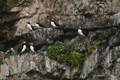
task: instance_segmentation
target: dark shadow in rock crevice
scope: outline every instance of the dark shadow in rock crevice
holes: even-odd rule
[[[32,70],[26,73],[31,79],[35,79],[36,80],[36,79],[45,80],[52,80],[50,79],[55,80],[59,80],[59,78],[55,77],[54,77],[52,73],[48,73],[43,75],[42,73],[37,71]]]

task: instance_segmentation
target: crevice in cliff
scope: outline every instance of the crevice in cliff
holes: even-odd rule
[[[82,80],[88,80],[88,78],[94,78],[93,74],[98,75],[102,77],[102,76],[105,72],[104,68],[99,66],[95,66],[97,67],[93,70],[91,71],[93,72],[91,72],[87,75],[85,79]],[[102,80],[101,78],[100,80]]]
[[[51,80],[51,79],[55,80],[59,80],[60,79],[54,76],[49,73],[48,73],[44,75],[41,73],[37,71],[32,70],[26,73],[30,78],[34,79],[38,79],[39,77],[39,80],[41,76],[41,79],[46,79]]]
[[[48,47],[52,45],[53,44],[47,43],[44,43],[40,44],[36,46],[34,46],[35,48],[36,53],[39,49],[40,50],[42,49],[42,50],[43,51],[48,51]],[[42,47],[46,46],[46,49],[44,49],[41,48],[44,48]]]

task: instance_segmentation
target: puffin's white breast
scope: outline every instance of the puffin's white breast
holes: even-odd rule
[[[57,27],[53,21],[51,21],[51,25],[54,27]]]
[[[35,52],[34,47],[32,46],[30,46],[31,51]]]
[[[84,35],[81,29],[78,29],[78,32],[79,34],[84,36]]]
[[[27,27],[31,30],[33,30],[31,25],[29,24],[27,24]]]
[[[39,24],[36,24],[36,27],[39,28],[40,28]]]

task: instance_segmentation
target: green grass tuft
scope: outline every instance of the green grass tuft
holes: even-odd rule
[[[48,52],[47,56],[58,61],[63,63],[70,64],[72,68],[73,67],[77,67],[77,66],[81,69],[83,65],[84,61],[86,57],[86,54],[87,54],[87,56],[90,55],[92,49],[97,48],[95,47],[91,47],[88,51],[88,52],[84,53],[80,53],[75,51],[73,45],[67,45],[67,46],[55,44],[56,45],[52,45]],[[88,55],[87,53],[89,53]]]
[[[91,44],[93,45],[89,48],[88,47],[88,51],[84,53],[80,53],[75,51],[74,48],[74,46],[72,45],[66,45],[68,46],[56,44],[52,45],[48,52],[49,53],[45,56],[49,56],[48,57],[56,60],[62,63],[70,64],[72,68],[73,67],[77,67],[78,66],[81,70],[85,59],[89,57],[91,54],[92,50],[96,49],[98,45],[100,42],[101,41],[95,41]]]
[[[10,58],[9,57],[14,55],[14,53],[8,53],[6,56],[6,58]]]
[[[120,58],[120,50],[116,50],[116,52],[115,50],[117,58]]]

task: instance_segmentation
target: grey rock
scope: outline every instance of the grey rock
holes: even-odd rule
[[[85,60],[84,64],[81,75],[80,74],[80,78],[83,78],[84,79],[96,68],[98,60],[99,55],[97,54],[92,54],[90,57]]]
[[[31,53],[25,53],[27,54],[23,54],[22,56],[17,55],[9,57],[11,58],[6,58],[4,59],[4,63],[0,66],[1,70],[0,72],[1,76],[0,74],[0,79],[7,79],[7,76],[14,75],[16,75],[18,78],[18,74],[21,78],[19,79],[29,79],[30,77],[30,76],[26,74],[30,72],[28,71],[34,71],[38,72],[43,75],[48,75],[48,74],[54,77],[60,77],[60,73],[61,74],[63,75],[64,74],[64,76],[65,78],[65,75],[68,75],[67,78],[70,79],[72,75],[73,76],[78,70],[78,68],[72,68],[74,69],[72,74],[71,72],[70,74],[71,70],[71,69],[67,67],[71,67],[70,66],[58,63],[57,61],[50,59],[46,56],[44,56],[37,54],[32,55]],[[58,69],[61,69],[62,71],[63,72],[65,71],[65,73],[64,73],[58,72]]]
[[[4,59],[5,57],[5,53],[1,51],[0,52],[0,59]]]
[[[61,79],[73,79],[77,80],[81,78],[87,80],[101,80],[101,78],[104,80],[119,80],[120,78],[119,79],[120,74],[119,73],[120,69],[119,58],[117,59],[116,55],[116,51],[119,51],[120,47],[119,45],[120,41],[120,34],[119,36],[120,31],[119,27],[120,19],[120,5],[119,7],[120,1],[118,0],[93,0],[55,0],[57,1],[51,0],[28,0],[30,1],[24,0],[19,1],[12,0],[16,3],[10,3],[12,2],[7,0],[4,5],[0,12],[1,19],[0,20],[1,24],[0,27],[4,27],[5,29],[0,28],[0,35],[1,33],[0,39],[2,43],[3,43],[10,40],[15,37],[22,37],[19,39],[24,39],[28,41],[29,42],[33,42],[35,46],[36,48],[37,46],[37,54],[33,55],[30,53],[23,54],[22,56],[18,55],[12,56],[9,58],[5,58],[4,53],[5,52],[1,52],[0,57],[1,55],[0,59],[3,59],[3,63],[0,67],[0,79],[13,80],[27,79],[44,80],[51,80],[51,78],[55,80]],[[101,43],[97,47],[96,49],[91,51],[91,55],[87,58],[86,57],[82,71],[81,73],[79,69],[80,68],[76,68],[70,69],[70,65],[62,64],[45,56],[48,52],[49,48],[48,44],[49,45],[56,43],[62,44],[65,45],[70,44],[74,44],[75,50],[79,52],[85,52],[92,46],[91,42],[99,39]],[[30,31],[25,27],[28,20],[35,28],[35,23],[38,21],[46,27],[27,33]],[[56,23],[59,25],[59,29],[52,29],[50,23],[51,18],[54,18]],[[77,31],[78,27],[82,27],[83,31],[87,34],[85,37],[78,35]],[[4,51],[4,49],[10,47],[10,46],[5,43],[7,45],[1,45],[0,43],[0,50]],[[12,45],[17,49],[15,49],[16,51],[19,46],[17,43],[16,45]],[[24,41],[22,40],[15,39],[19,41],[17,42]],[[103,53],[107,53],[104,56]],[[3,13],[6,12],[6,14]],[[19,53],[18,50],[17,53]],[[25,5],[27,4],[28,6]]]

